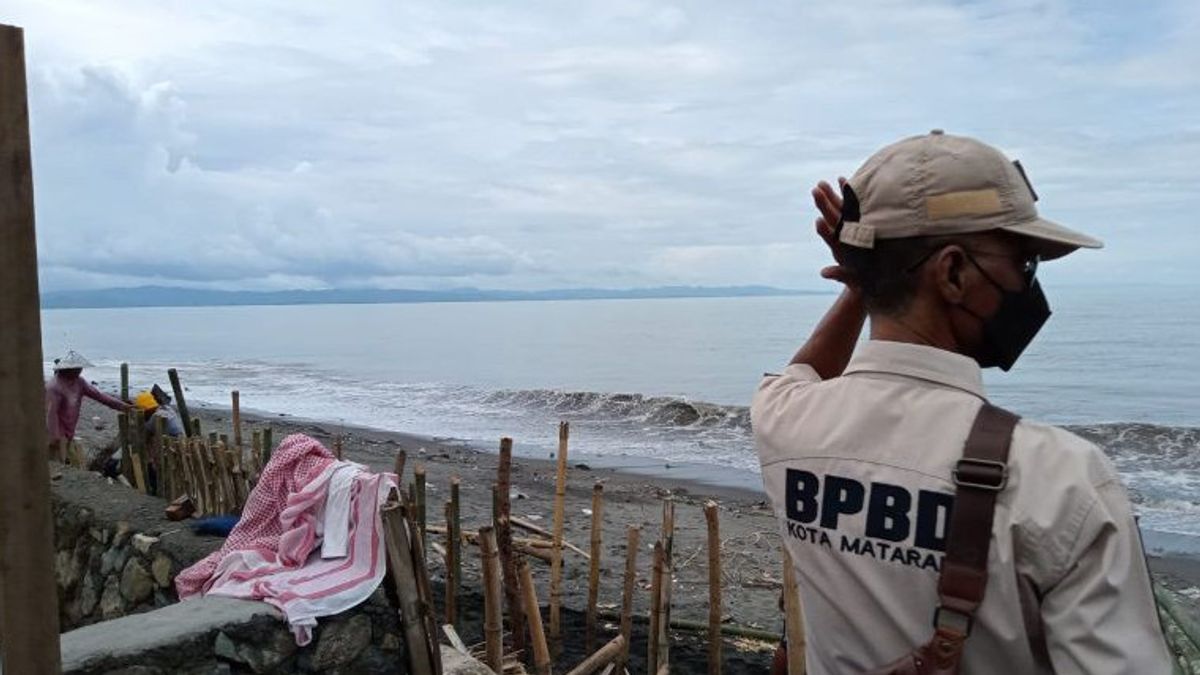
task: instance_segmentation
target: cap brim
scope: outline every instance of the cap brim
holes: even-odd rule
[[[1080,248],[1098,249],[1103,247],[1103,243],[1097,239],[1042,218],[1036,218],[1019,224],[1004,226],[1003,230],[1034,239],[1041,259],[1050,260],[1064,256]]]

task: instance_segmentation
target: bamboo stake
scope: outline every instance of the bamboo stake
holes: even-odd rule
[[[520,591],[520,581],[517,575],[517,567],[513,552],[511,513],[511,482],[512,438],[504,437],[500,442],[497,476],[497,489],[499,512],[496,529],[500,559],[503,573],[510,624],[515,651],[525,650],[525,619],[522,607]]]
[[[662,541],[657,541],[654,546],[651,585],[651,601],[649,621],[650,628],[647,641],[647,673],[658,673],[661,654],[661,642],[659,638],[662,628],[662,623],[664,616],[662,609],[664,597],[662,590],[664,570],[664,549]]]
[[[144,415],[142,410],[135,409],[132,426],[133,444],[133,454],[132,459],[136,489],[143,494],[147,493],[145,456],[144,447]]]
[[[503,614],[500,565],[494,527],[488,526],[479,529],[478,537],[480,542],[484,588],[484,631],[486,646],[486,664],[497,674],[503,674],[502,615]]]
[[[130,402],[129,395],[129,364],[124,362],[120,364],[120,398],[127,403]]]
[[[534,585],[531,570],[526,560],[522,559],[518,564],[524,601],[525,614],[528,619],[530,638],[534,655],[534,671],[539,675],[550,675],[550,657],[540,613],[540,608]]]
[[[394,588],[398,599],[410,668],[416,675],[428,675],[433,673],[432,657],[428,648],[427,625],[422,614],[420,597],[413,560],[407,520],[404,516],[400,505],[394,502],[386,504],[380,512],[385,528],[385,545]]]
[[[340,461],[343,459],[344,450],[343,447],[343,442],[341,434],[337,434],[334,439],[334,453],[336,458]]]
[[[197,510],[197,514],[203,514],[204,510],[203,505],[204,505],[203,496],[198,487],[199,483],[199,479],[194,472],[189,438],[184,437],[180,442],[180,458],[185,478],[186,488],[186,493],[192,498]]]
[[[129,440],[129,415],[121,412],[118,416],[118,440],[121,452],[120,468],[120,472],[128,480],[132,480],[133,474],[132,467],[131,446]]]
[[[207,465],[202,450],[203,442],[201,438],[195,437],[188,440],[190,446],[189,456],[193,469],[193,474],[196,481],[196,489],[198,500],[202,506],[198,511],[204,515],[213,515],[215,508],[208,478]]]
[[[549,619],[550,639],[554,646],[556,654],[561,651],[561,624],[562,566],[562,557],[566,484],[567,478],[567,460],[569,441],[569,424],[564,421],[559,423],[559,435],[555,495],[553,506],[553,556],[551,564]]]
[[[445,552],[446,576],[444,590],[444,608],[445,618],[444,623],[453,625],[457,619],[457,594],[455,548],[455,527],[453,521],[453,506],[448,499],[444,504],[444,513],[447,524]]]
[[[394,469],[393,471],[396,476],[398,484],[403,484],[403,475],[407,459],[407,455],[405,449],[399,449],[394,462]]]
[[[460,480],[459,476],[452,476],[450,483],[450,495],[448,525],[451,529],[448,533],[450,537],[450,546],[447,551],[451,554],[452,564],[448,567],[447,590],[447,598],[450,599],[453,595],[455,612],[451,616],[448,605],[447,614],[448,618],[447,623],[457,624],[458,615],[457,610],[457,599],[462,577],[462,534],[460,520]],[[452,595],[450,589],[454,589]]]
[[[710,500],[703,506],[707,527],[708,565],[708,583],[709,587],[708,642],[709,653],[708,670],[709,675],[720,675],[722,664],[722,644],[721,633],[722,613],[721,564],[720,559],[721,549],[719,533],[719,519],[718,504]]]
[[[796,581],[794,563],[785,547],[783,551],[784,602],[787,642],[788,670],[789,675],[804,675],[806,668],[805,656],[806,648],[806,642],[801,600]]]
[[[633,596],[636,580],[636,566],[640,531],[637,527],[629,526],[627,532],[626,560],[620,620],[620,633],[624,640],[624,645],[618,665],[617,671],[621,672],[627,664],[632,631]]]
[[[231,393],[231,403],[233,436],[233,445],[239,449],[242,447],[243,443],[240,408],[240,392],[234,389]]]
[[[570,675],[593,675],[598,672],[604,667],[613,663],[625,649],[626,645],[624,636],[618,635],[592,654],[567,674]]]
[[[176,368],[169,368],[168,374],[175,398],[175,403],[181,419],[184,423],[185,428],[185,432],[188,431],[188,421],[192,419],[189,412],[184,395],[184,391],[178,374]],[[199,435],[198,429],[195,429],[195,435]]]
[[[191,436],[198,438],[202,438],[201,427],[201,423],[199,418],[191,418],[190,424],[185,417],[184,419],[185,433],[186,436],[189,432]]]
[[[264,465],[264,466],[269,462],[274,450],[273,441],[273,431],[271,427],[267,427],[263,432]]]
[[[669,663],[669,648],[670,642],[669,629],[673,590],[673,542],[675,523],[675,504],[673,498],[667,497],[663,502],[662,542],[663,546],[663,576],[660,592],[662,596],[660,606],[660,610],[663,616],[658,626],[657,640],[659,644],[658,653],[660,665],[665,665]]]
[[[155,470],[156,481],[154,487],[154,494],[161,497],[166,495],[168,488],[165,483],[167,479],[164,463],[165,446],[168,437],[166,431],[166,420],[161,416],[154,416],[154,442],[151,457]]]
[[[225,440],[220,440],[213,449],[214,457],[217,461],[218,473],[225,499],[225,514],[231,514],[237,512],[238,497],[233,475],[229,450]]]
[[[591,531],[590,536],[590,558],[588,596],[587,603],[585,637],[585,647],[587,652],[592,652],[595,646],[596,620],[595,614],[598,602],[601,557],[602,553],[603,503],[603,483],[597,482],[593,486]]]
[[[411,539],[411,545],[414,569],[416,577],[421,609],[425,621],[427,645],[432,661],[435,675],[441,675],[442,671],[441,653],[437,636],[437,625],[435,620],[431,588],[428,575],[428,567],[424,549],[424,544],[421,537]],[[408,532],[414,532],[416,527],[414,519],[406,506],[404,512],[408,525]]]
[[[263,468],[262,435],[261,430],[255,430],[252,431],[251,444],[251,450],[252,466],[250,480],[252,484],[256,484]]]
[[[426,471],[423,464],[418,463],[414,468],[415,494],[414,501],[416,521],[423,544],[426,536],[426,528],[427,524],[426,515]]]

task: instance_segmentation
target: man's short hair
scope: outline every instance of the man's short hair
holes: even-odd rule
[[[916,267],[935,250],[961,239],[949,236],[929,236],[879,240],[872,249],[845,247],[844,263],[852,272],[860,287],[866,307],[869,313],[895,317],[907,310],[916,294],[920,278]]]

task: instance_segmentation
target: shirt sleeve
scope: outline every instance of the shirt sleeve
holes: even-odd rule
[[[118,399],[99,390],[93,385],[85,380],[83,383],[83,394],[88,397],[114,410],[124,412],[128,404]]]
[[[1118,479],[1095,487],[1094,498],[1081,504],[1070,557],[1062,576],[1044,594],[1041,609],[1048,649],[1055,672],[1061,674],[1107,673],[1112,674],[1171,673],[1170,657],[1162,634],[1140,538],[1125,492]]]

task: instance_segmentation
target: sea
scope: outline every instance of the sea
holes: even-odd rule
[[[513,436],[518,455],[549,458],[557,442],[557,422],[571,422],[572,460],[637,472],[761,490],[746,407],[763,373],[782,369],[835,296],[816,294],[780,297],[171,308],[65,309],[43,311],[43,344],[47,359],[71,347],[97,364],[86,376],[107,388],[117,387],[120,362],[129,362],[133,387],[169,386],[166,370],[178,368],[190,403],[228,407],[231,390],[239,390],[243,409],[342,424],[461,440],[486,451],[496,447],[501,436]],[[1054,288],[1051,298],[1054,315],[1011,373],[984,372],[991,400],[1032,419],[1063,425],[1099,444],[1119,468],[1135,504],[1150,553],[1200,555],[1200,301],[1196,288],[1161,286]]]

